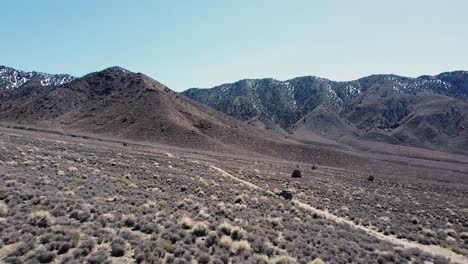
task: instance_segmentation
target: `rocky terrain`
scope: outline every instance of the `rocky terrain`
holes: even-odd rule
[[[465,73],[461,72],[405,80],[412,83],[392,88],[398,78],[394,76],[375,76],[359,80],[359,89],[349,86],[317,78],[306,77],[285,88],[269,89],[271,85],[284,86],[276,80],[262,80],[260,87],[255,79],[242,81],[234,88],[218,89],[227,95],[235,94],[227,115],[189,98],[199,93],[195,90],[180,94],[145,75],[117,67],[113,67],[64,82],[42,84],[33,82],[5,89],[0,101],[0,263],[283,263],[468,263],[468,158],[461,149],[467,141],[464,128],[466,120]],[[304,102],[295,101],[289,95],[302,90]],[[260,94],[265,97],[258,102],[253,99]],[[275,113],[275,102],[282,110]],[[288,110],[291,103],[295,104],[294,111]]]
[[[176,93],[158,82],[140,73],[134,73],[118,67],[112,67],[99,72],[92,73],[66,84],[57,86],[40,86],[27,89],[11,91],[7,100],[0,100],[0,122],[16,125],[29,126],[68,133],[85,133],[114,138],[122,138],[140,141],[153,142],[188,148],[248,153],[253,152],[288,159],[302,161],[313,159],[324,162],[330,161],[332,157],[341,156],[342,165],[359,163],[357,158],[340,152],[318,146],[302,144],[288,139],[281,134],[263,130],[245,124],[231,117]]]
[[[374,173],[374,181],[369,181],[366,170],[351,170],[314,164],[293,163],[275,159],[250,157],[181,149],[158,145],[146,145],[75,137],[7,128],[0,129],[0,260],[5,263],[257,263],[466,263],[468,254],[468,214],[466,200],[468,189],[466,174],[458,172],[455,162],[443,165],[439,162],[422,160],[411,165],[379,160],[369,161],[368,167],[380,167],[382,172]],[[291,202],[277,195],[286,187],[296,194]],[[291,178],[291,171],[298,168],[302,173],[302,178]],[[389,168],[395,174],[385,174]]]
[[[270,79],[249,79],[229,84],[225,84],[209,89],[190,89],[182,93],[195,100],[210,106],[217,110],[249,123],[272,129],[277,129],[274,125],[295,134],[298,138],[305,139],[323,137],[339,141],[342,137],[352,137],[365,140],[421,147],[463,153],[468,149],[468,136],[466,128],[468,124],[468,72],[458,71],[439,74],[435,76],[423,76],[416,78],[410,78],[392,75],[375,75],[348,82],[338,82],[316,77],[300,77],[285,81]],[[266,122],[257,122],[262,119]]]
[[[54,86],[64,84],[72,81],[76,78],[67,74],[52,74],[37,72],[26,72],[8,67],[0,66],[0,99],[6,95],[10,91],[16,90],[27,89],[32,87],[43,86],[48,86],[52,85]]]

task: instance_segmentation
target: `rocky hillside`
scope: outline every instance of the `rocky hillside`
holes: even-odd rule
[[[256,79],[242,80],[235,83],[225,84],[209,89],[189,89],[182,94],[227,114],[248,122],[252,120],[265,120],[306,139],[309,134],[319,134],[325,137],[338,139],[344,136],[351,136],[397,144],[447,149],[467,147],[468,141],[465,127],[468,125],[468,72],[458,71],[439,74],[435,76],[423,76],[416,78],[411,78],[393,75],[374,75],[347,82],[338,82],[316,77],[300,77],[285,81],[270,79]]]
[[[0,66],[0,97],[5,96],[5,95],[18,89],[36,86],[40,86],[59,85],[67,83],[72,81],[76,78],[67,74],[52,74],[37,72],[26,72],[3,66]]]
[[[113,67],[102,71],[88,74],[69,83],[57,86],[41,86],[16,92],[6,99],[0,101],[0,122],[31,126],[69,133],[74,132],[99,135],[108,137],[160,143],[188,148],[234,152],[238,151],[260,153],[272,156],[296,160],[322,160],[324,164],[329,160],[338,158],[344,162],[343,154],[333,151],[306,145],[286,139],[281,135],[247,125],[240,121],[181,95],[143,74],[131,72],[119,67]]]

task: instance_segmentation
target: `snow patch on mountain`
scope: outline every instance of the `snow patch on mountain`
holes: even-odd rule
[[[0,66],[0,90],[12,90],[22,86],[31,81],[37,82],[39,84],[43,86],[47,86],[51,85],[55,86],[64,84],[72,81],[76,79],[76,78],[70,75],[64,74],[51,74],[39,72],[26,72],[3,66]]]

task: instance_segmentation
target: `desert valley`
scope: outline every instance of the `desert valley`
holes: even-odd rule
[[[468,263],[468,72],[460,71],[411,78],[392,75],[375,75],[348,82],[338,82],[310,76],[281,81],[270,79],[248,79],[207,89],[192,88],[179,93],[145,75],[119,67],[113,67],[79,77],[22,71],[0,66],[0,262],[5,263],[336,263]]]

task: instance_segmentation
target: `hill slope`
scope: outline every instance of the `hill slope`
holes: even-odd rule
[[[309,161],[313,160],[327,162],[337,158],[346,160],[340,152],[300,144],[286,139],[278,134],[255,128],[174,92],[158,82],[140,73],[134,73],[118,67],[113,67],[100,72],[92,73],[66,84],[58,86],[42,86],[16,93],[9,99],[0,101],[0,120],[4,122],[31,125],[56,130],[98,134],[106,136],[162,143],[189,148],[230,151],[249,151],[289,159]]]

